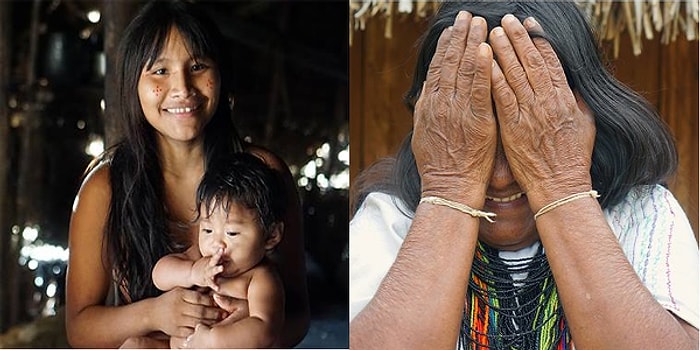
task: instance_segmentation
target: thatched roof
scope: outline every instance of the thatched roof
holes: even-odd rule
[[[600,39],[604,41],[613,41],[615,57],[619,49],[620,34],[627,31],[631,39],[634,54],[639,55],[642,51],[642,37],[651,40],[656,35],[660,35],[661,43],[666,44],[673,41],[680,35],[690,41],[698,39],[698,31],[699,9],[698,0],[627,0],[623,1],[599,0],[576,0],[578,6],[586,12]],[[412,0],[349,0],[350,45],[352,45],[353,31],[363,30],[368,20],[382,20],[385,26],[385,37],[389,40],[392,36],[392,24],[395,19],[403,20],[412,17],[416,20],[421,20],[432,14],[439,6],[440,1]]]

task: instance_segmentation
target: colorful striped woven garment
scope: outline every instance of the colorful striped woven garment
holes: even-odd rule
[[[471,278],[465,301],[465,310],[460,338],[460,348],[475,350],[496,349],[559,350],[572,349],[571,338],[558,296],[555,283],[545,255],[541,246],[533,258],[509,260],[500,257],[497,250],[479,242],[472,268]],[[526,277],[513,278],[513,274],[526,274]]]

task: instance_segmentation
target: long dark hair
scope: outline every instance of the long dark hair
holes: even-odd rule
[[[105,230],[108,262],[116,283],[129,294],[119,296],[122,303],[161,294],[153,284],[151,278],[152,269],[159,258],[174,251],[182,250],[187,243],[171,234],[168,223],[169,218],[164,200],[164,183],[154,129],[149,125],[141,108],[137,92],[137,87],[141,71],[160,54],[171,28],[176,27],[186,41],[190,53],[195,57],[207,57],[215,62],[219,72],[221,81],[220,102],[211,120],[203,131],[205,168],[209,167],[213,159],[244,150],[243,144],[234,127],[230,107],[226,102],[232,91],[231,61],[226,51],[227,44],[211,19],[197,5],[182,1],[156,1],[145,4],[125,30],[118,49],[116,72],[119,100],[115,103],[113,115],[120,125],[121,139],[101,157],[110,162],[111,198],[109,214]]]
[[[418,98],[440,35],[444,29],[453,24],[455,17],[460,10],[467,10],[475,16],[485,17],[490,29],[500,25],[501,18],[510,12],[522,21],[532,15],[542,26],[544,33],[532,34],[547,39],[559,57],[571,89],[579,94],[594,115],[597,133],[593,152],[591,172],[593,186],[602,196],[599,200],[603,209],[621,202],[632,188],[639,185],[663,183],[676,170],[678,158],[672,136],[653,108],[646,100],[614,78],[604,64],[596,38],[589,24],[574,2],[544,1],[487,1],[458,2],[448,1],[443,3],[433,18],[429,29],[422,37],[412,84],[403,101],[412,112]],[[370,191],[393,192],[413,213],[418,204],[421,192],[420,179],[411,148],[411,132],[399,148],[392,172],[388,176],[392,185],[390,191],[386,191],[386,181],[353,190],[356,202],[360,202]]]

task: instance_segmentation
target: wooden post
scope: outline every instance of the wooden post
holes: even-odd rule
[[[8,1],[0,1],[0,276],[9,276],[9,271],[13,266],[9,252],[11,243],[10,220],[10,210],[8,196],[8,176],[10,161],[8,151],[9,125],[10,121],[8,104],[9,100],[8,86],[10,77],[11,49],[11,37],[10,16],[12,3]],[[9,283],[1,283],[0,288],[0,334],[9,328],[9,311],[10,307],[9,292],[14,286]]]
[[[24,97],[23,106],[23,117],[20,127],[20,143],[19,147],[17,187],[15,202],[16,208],[15,223],[21,226],[40,224],[43,218],[42,213],[42,207],[36,204],[41,202],[43,191],[43,180],[44,170],[42,139],[43,134],[42,117],[43,104],[39,98],[36,68],[40,31],[39,27],[41,0],[34,0],[31,7],[29,41],[29,46],[24,85],[21,91]],[[26,276],[17,263],[19,252],[18,241],[13,241],[7,253],[10,260],[9,272],[7,280],[11,288],[9,295],[10,324],[15,324],[26,319],[28,315],[26,302],[30,299],[26,289]]]
[[[42,159],[41,134],[41,111],[43,107],[38,98],[38,85],[36,77],[36,64],[38,57],[38,45],[40,32],[39,28],[40,0],[34,0],[32,5],[30,23],[29,46],[23,91],[24,100],[23,117],[20,128],[19,173],[17,184],[17,195],[16,202],[18,218],[17,224],[23,225],[28,223],[37,224],[41,217],[37,210],[36,201],[40,199],[41,191],[41,177],[43,165]]]
[[[103,5],[104,33],[104,49],[106,60],[105,85],[105,113],[103,113],[105,133],[105,147],[109,147],[117,141],[119,136],[115,119],[115,106],[119,99],[117,92],[117,81],[114,69],[116,62],[116,57],[119,41],[125,28],[131,20],[138,7],[136,2],[128,1],[116,1],[104,0]]]

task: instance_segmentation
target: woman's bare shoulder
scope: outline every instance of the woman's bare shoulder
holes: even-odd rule
[[[90,201],[92,204],[94,200],[107,201],[111,195],[111,190],[110,175],[109,162],[101,162],[88,171],[82,182],[80,189],[75,199],[73,210],[75,212],[79,205],[79,201],[84,200]]]

